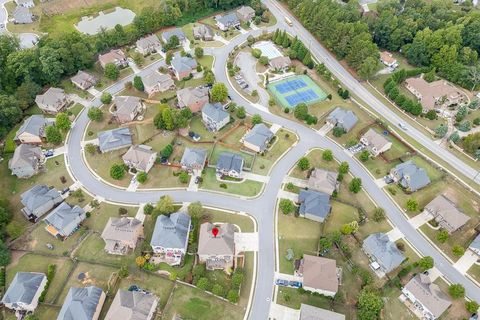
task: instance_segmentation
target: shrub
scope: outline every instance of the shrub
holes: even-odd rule
[[[258,60],[259,63],[265,66],[266,65],[270,62],[269,61],[268,57],[264,56],[261,56]]]
[[[406,207],[407,211],[412,212],[417,211],[418,209],[418,201],[412,198],[411,198],[407,200]]]
[[[203,290],[207,290],[207,289],[209,286],[209,282],[207,278],[203,277],[201,278],[197,281],[196,287],[197,286],[199,288]]]
[[[233,303],[237,303],[239,299],[239,295],[237,291],[235,290],[229,290],[227,294],[227,298],[229,302]]]
[[[253,56],[258,59],[261,57],[262,53],[263,52],[259,49],[252,49],[251,53],[252,55]]]
[[[383,208],[377,207],[374,212],[373,220],[376,222],[380,222],[384,220],[385,218],[385,213]]]
[[[103,117],[103,113],[101,109],[97,107],[91,107],[88,112],[88,114],[87,114],[90,120],[95,121],[101,121]]]
[[[212,289],[212,293],[218,296],[219,296],[223,297],[224,293],[224,287],[219,284],[215,284]]]
[[[137,90],[143,92],[144,90],[144,85],[141,77],[139,76],[135,76],[133,82],[133,87]]]
[[[327,149],[322,153],[322,159],[329,162],[333,160],[333,154],[331,150]]]
[[[85,151],[89,152],[88,153],[92,155],[96,153],[97,149],[97,146],[91,143],[89,143],[85,145]]]
[[[179,174],[179,181],[183,184],[184,184],[188,183],[189,177],[187,172],[183,171]]]
[[[151,215],[154,209],[154,206],[151,204],[149,203],[144,206],[144,214],[147,215]]]
[[[110,175],[113,179],[117,180],[121,180],[125,175],[126,169],[125,171],[125,166],[122,164],[113,164],[111,168],[110,169]]]
[[[101,102],[104,104],[110,104],[112,100],[112,95],[109,93],[108,92],[104,92],[101,97]]]
[[[308,114],[308,108],[306,104],[305,103],[301,103],[297,105],[294,110],[294,115],[297,119],[301,120],[305,120],[307,118]]]
[[[454,245],[452,248],[452,252],[456,257],[460,257],[464,255],[465,251],[465,250],[462,246],[458,245]]]
[[[227,189],[228,188],[227,184],[223,183],[222,182],[219,186],[221,187],[219,188]]]
[[[472,314],[477,312],[479,307],[480,307],[478,303],[474,301],[466,301],[465,303],[465,307],[468,312],[472,313]]]
[[[148,174],[146,172],[142,171],[143,172],[139,172],[136,177],[137,177],[137,181],[142,184],[144,184],[146,182],[148,178]]]
[[[438,116],[435,110],[429,110],[425,115],[426,118],[430,120],[435,120],[439,117]]]
[[[129,214],[128,213],[128,210],[126,208],[120,207],[118,210],[118,214],[122,216],[125,215]]]
[[[463,286],[460,284],[453,284],[449,286],[448,290],[450,295],[455,299],[463,298],[465,294],[465,290]]]
[[[295,189],[295,185],[291,182],[287,183],[286,186],[287,190],[292,191]]]
[[[361,190],[362,182],[360,178],[353,178],[350,183],[349,186],[349,191],[356,194],[357,193]]]
[[[364,150],[360,153],[359,158],[362,162],[365,162],[369,160],[370,156],[370,152],[368,150]]]
[[[333,128],[333,135],[336,137],[340,137],[347,132],[341,127],[337,127],[337,126]]]
[[[308,158],[304,157],[303,157],[298,161],[297,166],[300,170],[304,171],[310,168],[310,163]]]
[[[282,212],[283,213],[287,215],[293,212],[295,208],[295,207],[292,201],[288,199],[281,199],[279,203],[279,207]]]
[[[123,266],[119,269],[118,274],[119,278],[123,279],[124,278],[128,277],[129,273],[129,271],[127,267],[128,266]]]
[[[436,238],[440,243],[444,243],[449,239],[449,235],[447,231],[445,230],[441,230],[439,231],[438,232]]]

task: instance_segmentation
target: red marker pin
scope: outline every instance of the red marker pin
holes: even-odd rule
[[[213,227],[215,228],[212,228],[212,233],[215,238],[218,234],[219,232],[219,231],[217,227]]]

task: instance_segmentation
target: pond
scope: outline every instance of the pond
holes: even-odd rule
[[[129,9],[125,9],[117,7],[112,11],[107,13],[101,12],[95,17],[82,17],[82,19],[75,27],[81,32],[85,34],[92,35],[99,33],[102,29],[109,30],[114,28],[118,24],[124,26],[128,25],[132,23],[135,17],[135,13]]]

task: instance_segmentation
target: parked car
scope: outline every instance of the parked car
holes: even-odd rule
[[[386,184],[390,184],[394,182],[393,178],[389,175],[386,175],[384,178],[384,180]]]
[[[65,188],[61,191],[61,195],[62,195],[70,191],[70,188],[68,187],[66,188]]]
[[[297,288],[301,288],[302,287],[302,283],[298,281],[289,281],[289,286]]]
[[[277,279],[275,283],[276,285],[283,286],[288,286],[289,284],[290,283],[286,280],[281,279]]]
[[[199,184],[200,182],[201,177],[200,176],[196,176],[195,178],[195,182],[194,180],[195,184]]]
[[[406,125],[402,123],[398,123],[399,127],[403,129],[403,130],[407,130],[407,129]]]
[[[44,151],[44,156],[47,157],[52,157],[54,155],[54,151],[53,149],[49,149],[49,150]]]

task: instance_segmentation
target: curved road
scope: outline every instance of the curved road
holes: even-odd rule
[[[200,201],[205,205],[246,212],[254,216],[258,222],[259,236],[258,268],[252,307],[250,313],[250,319],[267,319],[273,291],[273,284],[275,267],[274,220],[276,198],[284,177],[299,158],[312,148],[326,148],[331,149],[338,161],[348,161],[352,174],[362,179],[364,188],[379,206],[384,208],[390,220],[416,248],[422,255],[429,255],[434,258],[436,266],[444,276],[454,283],[460,283],[465,287],[468,297],[480,302],[480,289],[472,282],[460,273],[421,235],[410,225],[403,214],[386,194],[378,186],[363,166],[353,159],[339,146],[316,132],[300,124],[269,113],[252,105],[235,91],[230,85],[226,74],[225,63],[233,47],[245,41],[249,34],[258,35],[263,30],[257,30],[239,36],[222,48],[206,49],[206,53],[214,54],[215,58],[214,73],[218,81],[227,84],[232,99],[240,105],[244,105],[249,113],[258,113],[267,121],[279,124],[289,130],[296,132],[300,139],[299,143],[288,152],[275,166],[270,174],[270,179],[263,194],[256,199],[244,200],[236,197],[205,192],[173,191],[147,191],[127,192],[104,183],[91,173],[83,160],[81,144],[88,122],[87,112],[82,112],[74,123],[67,142],[66,160],[71,172],[76,180],[80,181],[84,188],[89,192],[113,202],[132,204],[155,202],[163,195],[170,195],[177,201],[187,202]],[[124,83],[133,79],[133,74],[105,90],[114,95],[124,88]],[[283,21],[283,13],[279,14],[269,0],[265,2],[276,16],[279,22],[274,28],[287,28],[279,21]],[[159,67],[163,62],[157,62],[142,70],[141,74]],[[101,104],[98,98],[91,101],[91,106]]]

